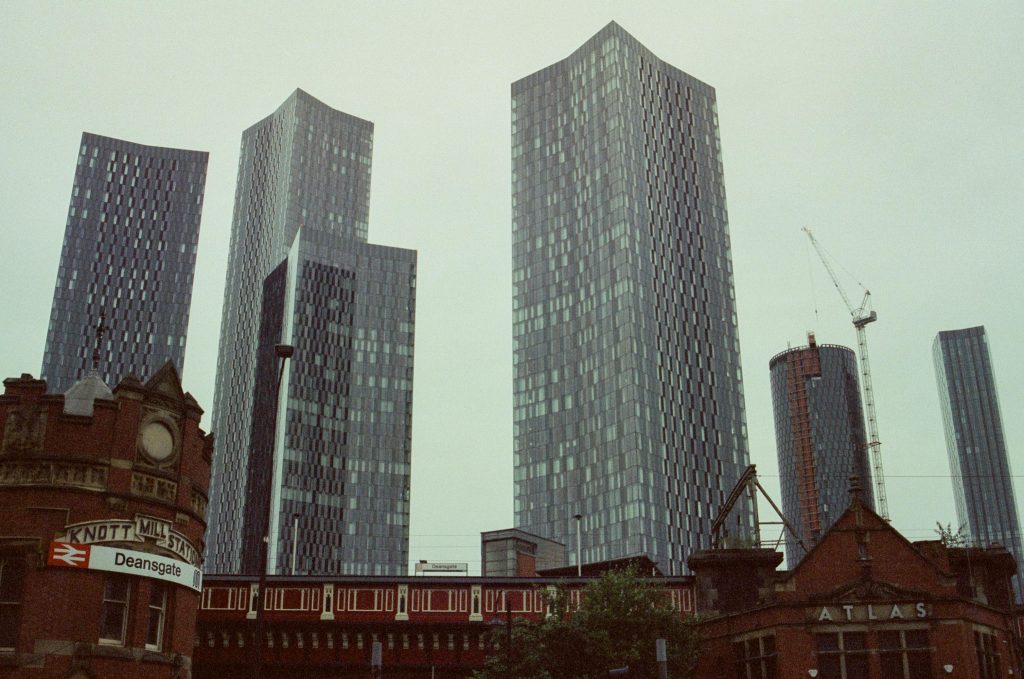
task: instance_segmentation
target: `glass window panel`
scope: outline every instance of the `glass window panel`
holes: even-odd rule
[[[914,653],[908,653],[908,679],[932,679],[930,652],[916,652]]]
[[[848,654],[845,656],[846,668],[846,672],[845,679],[868,679],[868,656],[865,654]]]
[[[162,583],[154,582],[151,590],[149,608],[149,618],[147,627],[146,648],[153,650],[159,650],[162,646],[164,625],[167,601],[167,588]]]
[[[25,571],[24,560],[16,557],[0,559],[0,648],[14,648],[17,640],[18,626]]]
[[[843,647],[847,650],[862,650],[866,648],[866,634],[862,632],[847,632],[843,634]]]
[[[816,649],[820,652],[837,651],[840,649],[839,642],[839,634],[816,634],[815,637]]]
[[[901,653],[884,653],[880,654],[880,665],[883,677],[897,679],[903,676],[903,661]]]
[[[928,630],[908,630],[904,632],[906,641],[905,646],[908,648],[929,648]]]
[[[879,649],[897,649],[901,648],[900,631],[883,631],[878,633]]]
[[[123,576],[108,576],[105,582],[103,599],[100,617],[100,640],[109,643],[123,644],[125,639],[125,630],[127,618],[129,591],[130,587],[128,578]]]
[[[818,657],[819,679],[843,679],[841,670],[840,657],[837,655],[823,655]]]

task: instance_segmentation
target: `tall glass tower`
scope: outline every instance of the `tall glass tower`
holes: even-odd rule
[[[859,476],[864,504],[873,507],[873,496],[863,409],[861,403],[856,356],[852,350],[838,345],[818,345],[811,334],[808,346],[791,349],[777,355],[769,361],[778,458],[784,514],[797,529],[806,548],[810,549],[846,509],[849,503],[849,479],[852,474]],[[787,533],[786,548],[788,568],[794,568],[804,555],[796,540]]]
[[[367,232],[373,124],[329,107],[298,89],[278,110],[243,133],[222,324],[213,420],[218,437],[212,479],[207,555],[210,572],[259,572],[258,546],[265,529],[270,537],[267,572],[284,574],[295,573],[393,575],[407,573],[416,252],[367,244]],[[278,390],[273,346],[279,342],[296,347]]]
[[[933,354],[958,520],[971,544],[983,546],[999,543],[1012,553],[1018,563],[1018,575],[1014,577],[1014,586],[1018,602],[1022,596],[1021,568],[1024,564],[1020,526],[993,371],[984,326],[939,332],[933,343]]]
[[[149,146],[83,132],[77,164],[55,288],[41,372],[53,392],[63,392],[93,367],[93,351],[97,349],[97,370],[104,383],[115,384],[127,375],[146,376],[154,374],[171,359],[180,373],[183,369],[194,269],[199,234],[208,156],[206,152]],[[101,321],[104,329],[99,347],[95,341]]]
[[[730,248],[714,89],[659,59],[618,25],[612,22],[567,58],[512,84],[515,525],[519,528],[566,544],[571,564],[646,554],[667,574],[685,573],[688,554],[710,546],[710,524],[748,462],[748,457]],[[739,505],[730,532],[750,531],[750,506]],[[581,531],[582,555],[576,553],[577,520]]]

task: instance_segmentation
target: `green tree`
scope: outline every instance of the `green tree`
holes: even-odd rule
[[[507,646],[507,630],[494,629],[492,639],[499,647],[490,655],[484,668],[474,674],[475,679],[595,679],[607,677],[610,669],[629,666],[631,677],[657,678],[655,639],[664,638],[667,643],[669,677],[673,679],[685,679],[692,676],[698,652],[697,633],[692,619],[684,619],[670,605],[661,588],[640,578],[635,569],[608,572],[585,588],[580,608],[569,613],[567,592],[560,587],[549,599],[551,615],[540,621],[516,620],[513,625],[511,650]]]
[[[944,527],[940,522],[936,522],[937,529],[934,531],[938,534],[940,542],[946,547],[963,547],[967,546],[967,538],[965,534],[965,526],[961,525],[955,532],[949,522]]]

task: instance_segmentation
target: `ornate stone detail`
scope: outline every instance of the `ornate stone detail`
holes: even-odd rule
[[[924,591],[901,587],[890,583],[871,580],[865,580],[851,585],[845,585],[830,591],[819,593],[808,598],[812,601],[823,601],[847,603],[899,600],[931,600],[931,595]]]
[[[9,412],[5,425],[4,435],[0,450],[3,454],[25,454],[41,452],[47,420],[47,414],[41,406],[23,405]]]
[[[53,486],[82,488],[92,490],[105,490],[107,481],[107,470],[105,466],[72,462],[32,461],[10,461],[0,463],[0,486]]]
[[[176,502],[177,490],[177,483],[151,475],[138,472],[134,472],[132,476],[131,492],[136,495],[152,498],[172,503]]]
[[[194,513],[205,520],[206,517],[207,508],[208,504],[208,500],[205,495],[196,490],[193,490],[191,496],[191,507]]]
[[[180,458],[181,438],[180,426],[176,418],[166,411],[146,408],[144,417],[139,429],[139,433],[136,445],[137,453],[136,464],[164,470],[170,470],[176,467]]]

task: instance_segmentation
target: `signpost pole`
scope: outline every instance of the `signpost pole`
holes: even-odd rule
[[[260,550],[260,573],[256,603],[256,621],[253,648],[251,656],[252,662],[251,674],[254,679],[262,679],[262,656],[265,600],[271,512],[272,486],[272,473],[268,470],[267,480],[265,484],[265,500],[267,504],[266,519]],[[291,345],[279,344],[275,346],[275,354],[279,363],[279,369],[275,389],[275,413],[271,430],[271,451],[276,444],[276,431],[280,405],[280,390],[287,360],[293,355],[294,349]]]

